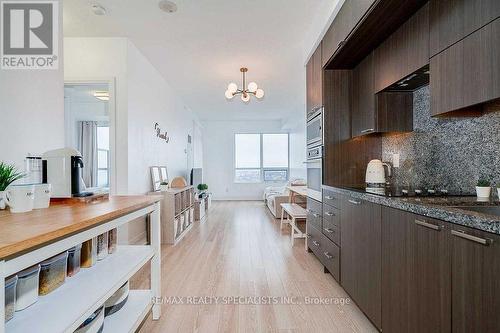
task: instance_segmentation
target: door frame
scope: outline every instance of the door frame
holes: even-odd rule
[[[85,85],[106,84],[108,85],[109,93],[108,109],[109,113],[110,138],[110,185],[109,189],[111,196],[116,194],[117,177],[116,166],[116,156],[117,144],[116,135],[117,131],[116,126],[116,81],[115,77],[91,77],[87,78],[64,78],[64,86],[69,85]]]

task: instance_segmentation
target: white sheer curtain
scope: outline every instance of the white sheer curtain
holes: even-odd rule
[[[97,172],[98,168],[97,163],[97,122],[93,121],[80,121],[78,124],[78,149],[82,155],[83,159],[84,166],[83,171],[83,180],[87,188],[88,187],[97,187]]]

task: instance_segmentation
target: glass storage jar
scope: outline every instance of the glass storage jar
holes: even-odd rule
[[[16,290],[16,305],[15,307],[16,311],[20,311],[28,307],[33,304],[38,300],[39,282],[40,265],[38,264],[18,273],[18,280]]]
[[[68,277],[72,277],[80,271],[81,258],[81,254],[82,244],[80,244],[68,250],[67,274]]]
[[[97,239],[97,259],[99,260],[103,260],[108,254],[108,232],[106,232],[96,237],[98,238]]]
[[[97,261],[97,237],[95,237],[91,239],[86,241],[82,244],[81,253],[81,257],[80,264],[81,262],[81,267],[88,268],[93,266]]]
[[[39,286],[39,295],[46,295],[55,290],[65,282],[67,269],[67,264],[68,250],[62,253],[46,260],[41,263]]]
[[[117,230],[116,228],[111,230],[108,233],[108,253],[111,254],[115,252],[116,251],[117,243]]]
[[[5,296],[4,294],[5,300],[5,322],[6,322],[12,319],[14,315],[15,310],[16,296],[16,287],[18,279],[17,274],[12,276],[5,279],[5,290],[4,288]]]

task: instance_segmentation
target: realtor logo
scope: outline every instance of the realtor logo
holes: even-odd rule
[[[0,60],[2,69],[58,69],[58,1],[1,1],[1,49]]]

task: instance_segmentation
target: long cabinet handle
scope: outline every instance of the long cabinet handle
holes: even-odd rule
[[[490,239],[477,237],[466,233],[465,232],[460,230],[456,231],[457,230],[452,230],[451,233],[452,235],[469,240],[487,246],[491,245],[493,241],[494,240]]]
[[[330,253],[329,255],[329,252],[324,252],[325,257],[328,259],[333,259],[333,257]]]
[[[354,200],[350,199],[347,201],[352,204],[359,205],[362,203],[359,201]]]
[[[325,231],[329,233],[333,233],[336,232],[332,229],[328,228],[324,228]]]
[[[327,200],[331,200],[336,199],[334,197],[326,195],[325,197]]]
[[[316,242],[314,239],[312,243],[316,246],[320,246],[320,244],[317,240]]]
[[[421,220],[415,219],[415,224],[428,228],[433,230],[440,231],[443,229],[443,226],[435,225]]]
[[[374,131],[374,129],[372,128],[367,129],[361,130],[361,133],[369,133]]]

